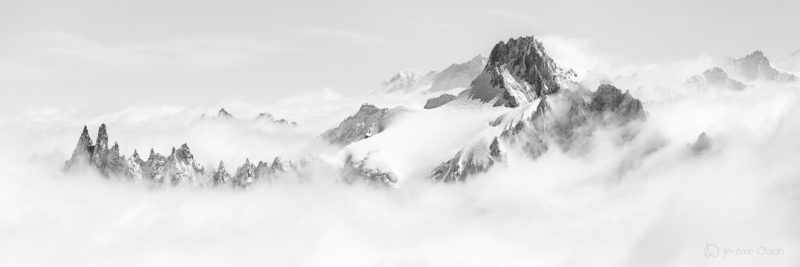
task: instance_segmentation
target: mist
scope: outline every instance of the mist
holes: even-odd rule
[[[259,108],[243,103],[232,105],[236,121],[200,119],[201,114],[214,114],[216,107],[199,108],[160,106],[136,107],[92,117],[54,116],[52,111],[31,112],[2,120],[2,178],[0,182],[0,265],[61,266],[283,265],[428,266],[542,265],[549,266],[788,266],[798,263],[798,188],[800,180],[800,153],[796,136],[800,135],[797,84],[750,87],[745,91],[669,89],[674,97],[646,101],[647,117],[635,139],[622,143],[611,129],[595,132],[584,154],[550,150],[535,161],[514,151],[507,162],[462,184],[437,184],[419,176],[394,189],[342,182],[336,171],[336,148],[318,141],[318,129],[329,126],[303,126],[303,122],[314,121],[311,111],[287,112],[275,117],[300,118],[300,127],[259,124],[252,120]],[[287,179],[242,190],[226,188],[172,187],[151,189],[137,184],[108,180],[92,173],[63,173],[61,169],[75,143],[82,123],[93,129],[102,121],[109,125],[110,140],[119,142],[124,154],[151,148],[166,154],[169,148],[187,142],[200,162],[211,166],[221,159],[237,167],[245,159],[268,159],[275,156],[294,157],[311,154],[330,159],[316,169],[310,182],[302,183]],[[690,146],[701,132],[709,134],[713,145],[703,153],[693,153]],[[330,97],[332,109],[350,110],[359,100]],[[720,257],[708,257],[703,253],[712,244],[723,252]],[[762,247],[774,255],[758,254]]]
[[[434,95],[347,95],[328,87],[276,100],[223,99],[213,106],[134,104],[103,111],[57,107],[24,109],[0,116],[0,266],[442,266],[794,266],[800,263],[800,133],[800,82],[786,83],[754,82],[741,91],[710,87],[698,88],[687,85],[685,79],[721,62],[708,55],[651,63],[632,63],[595,49],[589,40],[545,35],[544,42],[555,60],[577,72],[582,87],[592,90],[602,83],[611,83],[642,100],[646,116],[630,138],[620,138],[619,127],[597,128],[579,150],[562,151],[556,146],[534,160],[518,149],[510,148],[507,160],[462,183],[437,183],[428,178],[431,169],[449,157],[496,118],[511,109],[474,106],[461,110],[449,106],[425,111],[421,104]],[[186,142],[198,162],[212,172],[221,160],[231,170],[249,161],[312,158],[307,179],[279,177],[270,183],[256,183],[247,188],[183,186],[152,187],[103,177],[91,169],[67,172],[63,169],[85,124],[94,139],[99,124],[107,124],[110,143],[118,142],[123,155],[153,151],[164,154]],[[330,145],[318,136],[355,112],[365,102],[388,108],[402,106],[408,109],[379,134],[346,147]],[[389,188],[363,182],[348,182],[342,178],[343,154],[354,151],[372,153],[404,178],[400,186]],[[254,119],[262,111],[295,122],[297,126],[275,124]],[[231,112],[236,119],[214,118],[221,107]],[[703,132],[711,143],[697,150],[695,144]],[[793,71],[794,62],[787,62],[785,69]]]

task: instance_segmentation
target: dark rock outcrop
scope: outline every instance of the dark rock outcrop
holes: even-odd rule
[[[690,148],[691,152],[695,155],[700,155],[705,153],[712,148],[713,144],[712,141],[704,131],[703,133],[701,133],[693,144],[690,144]]]
[[[489,57],[486,65],[482,73],[472,81],[468,89],[459,94],[460,97],[465,97],[483,102],[490,102],[495,106],[517,107],[529,103],[535,99],[546,95],[556,93],[572,84],[572,80],[576,76],[574,72],[561,69],[546,53],[542,43],[534,37],[530,36],[513,39],[496,44]]]
[[[425,109],[431,109],[439,107],[448,103],[456,99],[456,96],[449,94],[443,94],[439,96],[434,98],[432,98],[427,100],[425,105],[424,106]]]
[[[355,114],[347,118],[336,127],[324,132],[320,137],[332,144],[345,145],[370,137],[375,134],[382,132],[391,118],[406,109],[400,108],[391,109],[379,108],[370,104],[363,104]]]

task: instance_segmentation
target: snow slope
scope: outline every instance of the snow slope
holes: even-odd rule
[[[411,177],[428,177],[431,171],[436,165],[450,157],[477,134],[489,128],[489,123],[509,109],[501,107],[492,107],[467,100],[459,99],[438,108],[411,110],[399,116],[379,134],[352,144],[344,148],[340,154],[342,158],[350,156],[357,161],[365,161],[365,167],[393,173],[399,179],[398,184]]]

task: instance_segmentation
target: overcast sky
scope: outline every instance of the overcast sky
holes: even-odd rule
[[[411,68],[422,70],[440,69],[452,63],[464,61],[480,53],[486,55],[497,41],[521,35],[557,36],[588,41],[594,49],[634,63],[660,62],[706,54],[713,56],[742,55],[758,48],[772,58],[780,58],[800,49],[800,37],[797,19],[800,1],[790,0],[734,1],[648,1],[626,0],[602,1],[339,1],[189,1],[183,0],[131,1],[77,0],[70,1],[4,0],[0,12],[0,114],[11,114],[20,110],[54,106],[84,110],[109,111],[120,105],[146,104],[214,105],[227,100],[269,103],[293,95],[329,88],[345,95],[356,95],[371,89],[400,70]]]

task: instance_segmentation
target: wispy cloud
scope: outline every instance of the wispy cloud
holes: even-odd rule
[[[38,38],[41,50],[47,54],[81,60],[86,60],[107,65],[123,67],[138,67],[172,69],[192,68],[213,69],[222,69],[238,66],[251,61],[261,54],[277,51],[277,48],[257,40],[237,39],[191,38],[183,38],[123,44],[107,44],[74,34],[61,32],[41,34]]]

